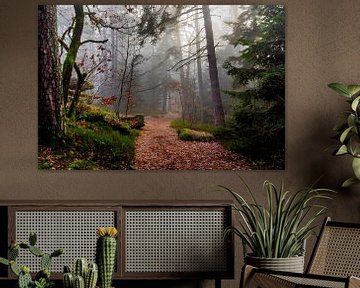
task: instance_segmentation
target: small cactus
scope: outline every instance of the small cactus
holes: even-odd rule
[[[40,250],[41,249],[35,246],[30,245],[29,250],[33,255],[40,257],[42,257],[44,253]]]
[[[81,276],[84,280],[85,278],[86,273],[88,266],[88,264],[87,259],[83,258],[78,258],[75,262],[74,273],[77,276]]]
[[[19,268],[14,260],[11,260],[9,263],[11,269],[13,273],[17,276],[19,276],[20,272],[21,272],[20,268]]]
[[[49,269],[51,264],[52,258],[59,256],[63,253],[63,249],[59,249],[50,254],[44,252],[36,246],[37,237],[35,233],[30,233],[29,240],[29,244],[24,242],[16,243],[15,241],[11,241],[11,244],[8,251],[8,259],[0,257],[0,263],[6,265],[10,266],[11,271],[18,277],[18,284],[19,288],[40,287],[41,283],[49,284],[50,283],[50,273]],[[30,270],[28,266],[19,267],[16,262],[20,249],[27,250],[34,255],[41,258],[40,267],[41,265],[41,271],[38,272],[35,277],[35,281],[33,281],[30,274]],[[39,285],[37,283],[40,283]]]
[[[41,270],[35,275],[35,280],[48,279],[46,280],[50,279],[50,276],[51,274],[48,268],[45,268]]]
[[[63,285],[64,288],[73,288],[74,284],[74,277],[72,273],[70,272],[65,272],[67,273],[63,273],[62,279]]]
[[[30,270],[27,266],[23,266],[21,269],[18,279],[18,284],[19,288],[28,288],[32,282],[32,279],[30,274]]]
[[[76,275],[75,277],[74,275],[73,286],[75,288],[85,288],[85,285],[84,280],[82,276]]]
[[[97,281],[98,277],[98,267],[96,263],[89,263],[85,278],[85,288],[95,288],[96,286]]]
[[[37,241],[37,234],[33,232],[31,232],[29,236],[29,243],[31,246],[35,246]]]
[[[50,254],[46,253],[44,253],[41,258],[41,264],[40,262],[41,269],[49,269],[52,261],[52,258]]]
[[[55,250],[55,251],[51,253],[51,257],[57,257],[64,253],[64,250],[62,249],[59,249]]]
[[[9,260],[13,260],[15,261],[19,254],[19,247],[17,244],[16,246],[8,251],[8,254]]]
[[[100,237],[97,239],[96,254],[96,259],[99,271],[99,280],[100,288],[110,288],[111,286],[112,276],[114,269],[116,254],[116,241],[117,231],[115,227],[105,227],[107,228],[102,227],[97,229],[97,235]]]
[[[64,288],[95,288],[96,286],[98,275],[98,269],[96,264],[91,262],[90,261],[89,265],[87,259],[83,258],[77,258],[74,264],[74,270],[72,274],[71,270],[69,266],[64,266],[63,280],[63,284]]]

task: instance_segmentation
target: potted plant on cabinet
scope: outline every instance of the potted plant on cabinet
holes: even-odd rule
[[[37,245],[36,247],[37,239],[37,235],[34,233],[30,233],[29,238],[29,243],[21,242],[15,243],[17,242],[12,243],[9,249],[8,254],[8,259],[0,257],[0,263],[9,266],[12,272],[17,276],[18,280],[17,288],[49,288],[54,286],[54,282],[50,278],[51,273],[50,270],[50,266],[54,257],[58,257],[64,253],[64,249],[58,249],[50,253],[43,252]],[[20,249],[26,250],[35,256],[40,258],[40,266],[41,270],[35,274],[35,276],[33,280],[30,269],[27,265],[20,265],[17,261],[20,251]]]
[[[266,206],[261,205],[256,199],[250,188],[244,183],[247,193],[250,197],[252,201],[246,201],[241,195],[226,187],[220,186],[227,191],[234,197],[236,202],[233,206],[240,216],[239,227],[229,227],[225,233],[231,232],[240,237],[244,246],[244,253],[245,263],[253,266],[272,270],[296,272],[302,273],[304,268],[304,250],[305,242],[314,231],[316,226],[314,222],[318,217],[324,213],[326,207],[318,204],[318,200],[325,199],[331,199],[331,195],[334,191],[327,189],[321,189],[307,188],[294,193],[285,190],[283,184],[279,189],[267,179],[263,184],[267,194],[267,201]],[[246,252],[250,249],[250,253]]]
[[[337,136],[340,142],[340,145],[333,154],[337,155],[350,155],[352,158],[352,165],[354,176],[350,178],[343,182],[342,187],[348,187],[354,184],[360,183],[360,109],[359,105],[360,99],[360,85],[346,85],[339,83],[332,83],[327,86],[339,94],[347,98],[347,102],[350,104],[351,108],[348,112],[347,121],[344,123],[335,127],[334,130],[338,133]]]

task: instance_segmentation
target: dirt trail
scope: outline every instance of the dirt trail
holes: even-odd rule
[[[135,161],[136,167],[140,170],[153,170],[157,169],[178,170],[239,170],[250,169],[250,165],[247,159],[242,155],[228,151],[220,144],[214,141],[209,142],[185,141],[179,139],[175,130],[169,126],[172,119],[149,117],[145,117],[145,126],[137,140],[136,145],[136,157]]]

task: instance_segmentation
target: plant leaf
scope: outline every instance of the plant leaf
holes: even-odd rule
[[[351,106],[352,110],[355,111],[356,111],[357,108],[360,100],[360,96],[357,97],[352,101]]]
[[[351,126],[355,126],[356,116],[352,113],[350,113],[347,119],[347,123],[349,127]]]
[[[341,144],[342,142],[343,144],[346,139],[349,133],[352,129],[354,127],[350,126],[352,127],[349,127],[345,130],[343,132],[340,137]]]
[[[5,265],[9,265],[9,260],[5,258],[1,257],[0,258],[0,263]]]
[[[347,149],[346,145],[342,145],[338,150],[336,153],[336,155],[343,155],[348,153],[348,149]]]
[[[360,180],[355,177],[351,177],[353,178],[350,178],[343,182],[342,187],[347,188],[353,185],[358,184],[360,183]]]
[[[352,166],[354,173],[356,177],[356,178],[360,180],[360,158],[354,157],[352,164]]]
[[[349,85],[348,84],[347,89],[351,96],[353,96],[359,93],[360,91],[360,85]]]
[[[351,96],[351,94],[346,85],[339,83],[331,83],[327,85],[329,86],[328,87],[332,89],[339,94],[346,97],[350,98]]]

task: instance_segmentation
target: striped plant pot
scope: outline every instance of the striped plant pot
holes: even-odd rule
[[[304,256],[298,256],[286,258],[269,258],[257,257],[249,255],[246,255],[245,259],[245,263],[252,266],[259,268],[273,270],[278,271],[282,271],[302,273],[304,272]]]

